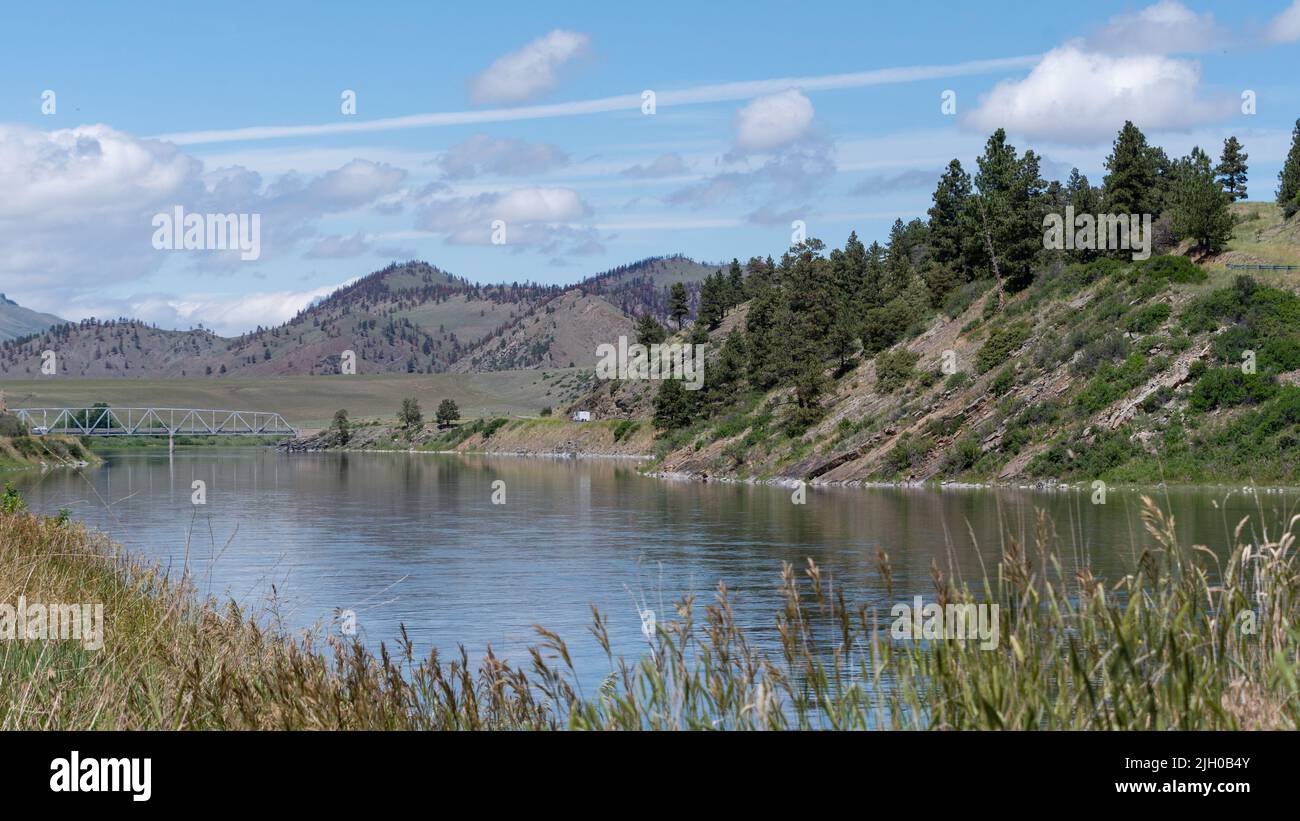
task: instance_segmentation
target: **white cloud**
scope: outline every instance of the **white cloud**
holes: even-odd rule
[[[1228,36],[1217,24],[1212,13],[1197,14],[1175,0],[1162,0],[1135,13],[1125,13],[1111,18],[1107,24],[1087,39],[1088,50],[1117,54],[1165,54],[1183,52],[1203,52],[1226,40]]]
[[[0,255],[0,278],[10,291],[60,290],[80,282],[101,282],[142,277],[161,264],[161,256],[149,245],[151,216],[181,198],[192,198],[202,193],[201,164],[167,144],[137,138],[100,124],[43,133],[23,126],[0,124]]]
[[[1292,4],[1270,22],[1268,32],[1268,40],[1277,43],[1287,43],[1300,41],[1300,0],[1295,0]]]
[[[180,206],[190,213],[260,213],[262,259],[268,259],[316,236],[315,224],[322,215],[361,208],[399,189],[407,172],[389,165],[357,159],[319,175],[284,174],[266,186],[259,174],[238,166],[206,170],[202,162],[163,142],[139,138],[101,124],[44,132],[18,125],[0,124],[0,280],[8,291],[57,302],[88,298],[105,288],[148,279],[168,265],[206,269],[252,265],[240,262],[238,251],[159,252],[152,247],[153,216]]]
[[[562,243],[574,241],[580,234],[584,242],[590,239],[589,229],[571,225],[588,217],[590,209],[574,190],[567,188],[526,187],[498,193],[485,193],[473,196],[430,199],[419,209],[416,225],[418,229],[442,234],[448,242],[455,244],[478,245],[492,245],[494,221],[505,223],[505,245],[512,247],[537,246],[553,248]]]
[[[1198,94],[1202,74],[1198,62],[1155,55],[1116,56],[1084,51],[1074,42],[1048,52],[1025,79],[999,82],[964,119],[966,124],[987,132],[1000,127],[1030,138],[1078,144],[1110,138],[1127,119],[1144,129],[1181,129],[1232,115],[1236,109],[1236,99],[1201,99]]]
[[[736,116],[736,149],[742,152],[756,152],[769,151],[789,144],[803,137],[808,131],[813,121],[814,113],[811,101],[797,89],[789,89],[782,92],[758,98],[739,110]]]
[[[354,281],[350,279],[344,282],[303,291],[277,291],[255,292],[236,295],[207,293],[166,294],[162,293],[141,294],[124,298],[74,302],[59,307],[66,318],[111,317],[121,316],[134,318],[166,328],[187,328],[201,325],[224,336],[234,336],[259,326],[268,327],[282,324],[315,301]]]
[[[101,124],[42,132],[20,126],[0,124],[0,188],[5,194],[0,200],[0,217],[37,216],[44,214],[60,220],[74,214],[110,212],[146,201],[160,202],[195,182],[202,165],[164,142],[140,140]]]
[[[532,41],[519,50],[503,56],[469,82],[471,99],[477,103],[517,103],[532,99],[554,88],[558,82],[558,70],[567,62],[585,52],[590,44],[590,38],[585,34],[557,29],[544,36]]]
[[[508,176],[519,176],[543,173],[552,169],[566,165],[569,160],[568,156],[556,146],[544,143],[531,143],[513,138],[495,138],[480,132],[451,147],[439,157],[438,164],[447,177],[453,179],[466,179],[483,174],[494,174]]]

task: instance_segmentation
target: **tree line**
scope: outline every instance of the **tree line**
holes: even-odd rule
[[[865,244],[852,232],[841,248],[828,251],[822,241],[811,238],[791,247],[779,260],[755,258],[709,276],[701,285],[698,314],[687,341],[706,342],[734,306],[750,303],[744,326],[726,335],[719,354],[710,360],[703,390],[689,393],[677,380],[663,380],[653,406],[656,425],[665,430],[683,428],[732,406],[743,393],[788,389],[783,422],[788,434],[798,434],[822,417],[821,401],[831,382],[849,371],[858,355],[873,356],[921,331],[924,322],[956,292],[983,284],[996,289],[998,308],[1006,294],[1025,289],[1046,266],[1130,251],[1045,248],[1044,217],[1072,206],[1076,214],[1152,214],[1157,253],[1189,241],[1192,251],[1206,255],[1223,249],[1235,224],[1230,204],[1248,197],[1248,155],[1235,135],[1225,140],[1217,163],[1200,147],[1174,160],[1128,121],[1113,141],[1102,183],[1096,187],[1075,167],[1064,182],[1043,179],[1040,156],[1030,149],[1020,153],[1000,128],[989,137],[972,175],[954,158],[939,177],[926,220],[894,221],[886,243]],[[1287,219],[1300,210],[1300,119],[1275,197]],[[647,313],[636,324],[638,343],[664,342],[669,332]],[[687,312],[684,288],[670,293],[670,319],[683,331]]]

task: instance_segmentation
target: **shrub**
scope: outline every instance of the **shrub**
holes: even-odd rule
[[[1146,397],[1141,404],[1141,409],[1147,413],[1152,413],[1164,406],[1173,398],[1174,393],[1173,389],[1166,385],[1159,387],[1156,391]]]
[[[1204,281],[1207,275],[1204,270],[1185,257],[1173,255],[1157,255],[1150,258],[1141,264],[1141,273],[1148,277],[1161,278],[1177,283],[1195,283]]]
[[[933,445],[933,441],[927,437],[912,438],[909,434],[903,434],[898,443],[889,451],[884,460],[886,468],[891,475],[901,473],[920,465]]]
[[[3,495],[0,495],[0,512],[7,514],[16,514],[22,512],[25,508],[25,503],[20,493],[12,483],[6,482]]]
[[[978,438],[972,435],[963,438],[954,444],[952,450],[945,455],[941,469],[944,474],[955,475],[970,469],[977,463],[983,454],[982,448]]]
[[[992,280],[978,280],[963,285],[948,294],[944,302],[943,311],[950,319],[954,319],[963,313],[984,293],[994,284]]]
[[[26,427],[19,419],[16,415],[7,413],[0,413],[0,436],[10,437],[23,436],[27,433]]]
[[[985,373],[1004,362],[1012,352],[1019,348],[1029,337],[1030,330],[1028,324],[1018,323],[991,331],[977,354],[976,365],[979,373]]]
[[[989,385],[989,392],[994,396],[1001,396],[1013,387],[1015,383],[1015,369],[1011,366],[1007,366],[1000,371],[991,381]]]
[[[894,298],[883,306],[870,309],[865,312],[861,334],[864,354],[871,355],[888,348],[905,337],[911,327],[922,318],[922,314],[911,304],[901,298]]]
[[[1221,407],[1231,407],[1244,404],[1258,404],[1270,398],[1276,391],[1277,385],[1268,377],[1259,373],[1245,374],[1238,368],[1218,368],[1207,370],[1198,380],[1190,396],[1190,405],[1192,409],[1203,412]]]
[[[1077,375],[1090,375],[1103,363],[1112,362],[1127,355],[1130,347],[1128,341],[1121,335],[1117,333],[1112,333],[1086,344],[1076,360],[1072,363],[1071,370]]]
[[[1292,337],[1269,340],[1258,353],[1258,364],[1261,369],[1276,372],[1285,372],[1300,369],[1300,340]]]
[[[1085,411],[1092,413],[1100,410],[1126,394],[1141,382],[1146,370],[1146,359],[1140,353],[1133,353],[1118,367],[1110,362],[1104,362],[1098,369],[1096,374],[1079,395],[1077,402],[1078,406]]]
[[[640,425],[636,420],[624,419],[618,421],[615,425],[613,431],[613,438],[616,443],[628,438],[634,434]]]
[[[1126,322],[1126,329],[1133,333],[1143,334],[1152,332],[1168,319],[1172,311],[1170,305],[1163,303],[1154,303],[1141,308],[1129,316]]]
[[[919,354],[904,349],[896,351],[885,351],[878,354],[875,358],[876,374],[877,378],[876,387],[877,392],[883,394],[892,393],[906,385],[910,380],[916,376],[915,365],[919,358]]]

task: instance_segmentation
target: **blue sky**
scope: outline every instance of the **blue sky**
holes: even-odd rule
[[[678,3],[645,5],[493,3],[446,7],[425,3],[231,3],[198,7],[148,3],[47,3],[8,11],[0,40],[0,192],[0,289],[23,304],[72,318],[126,314],[175,328],[206,324],[226,334],[282,321],[314,298],[393,259],[416,257],[473,280],[567,282],[641,257],[680,252],[708,261],[779,253],[789,244],[793,219],[834,246],[851,231],[882,240],[895,217],[923,216],[938,172],[955,155],[971,168],[989,130],[1004,124],[1016,145],[1043,153],[1047,177],[1063,177],[1076,164],[1097,183],[1113,133],[1129,117],[1175,156],[1200,143],[1216,155],[1226,135],[1237,134],[1251,154],[1251,197],[1269,199],[1300,108],[1300,0],[1246,3],[922,3]],[[169,252],[152,248],[152,217],[179,204],[192,213],[260,213],[263,249],[255,261],[222,251]],[[638,98],[648,88],[658,96],[654,115],[642,114]],[[506,243],[492,244],[490,225],[498,217],[506,224]],[[356,115],[339,110],[345,89],[356,92]],[[1240,94],[1255,91],[1257,112],[1242,114]],[[956,115],[940,110],[944,90],[956,92]],[[45,90],[55,92],[53,114],[42,111]]]

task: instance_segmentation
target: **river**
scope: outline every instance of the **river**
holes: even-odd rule
[[[394,642],[403,623],[421,654],[437,646],[445,657],[463,643],[472,659],[490,645],[496,654],[524,663],[538,623],[567,639],[583,685],[598,683],[610,670],[588,629],[592,604],[607,615],[614,651],[632,657],[646,649],[639,610],[649,608],[663,621],[681,596],[693,593],[700,604],[710,601],[720,580],[736,595],[736,617],[760,646],[775,647],[781,566],[813,559],[852,602],[878,608],[886,624],[892,604],[934,594],[931,564],[976,584],[1001,553],[1006,537],[1032,545],[1037,509],[1046,510],[1055,524],[1067,568],[1085,556],[1099,576],[1112,579],[1133,567],[1136,553],[1151,542],[1141,528],[1139,492],[1111,488],[1104,504],[1092,504],[1090,491],[809,488],[805,504],[796,504],[788,487],[671,481],[641,476],[634,461],[385,453],[285,454],[262,448],[181,448],[170,459],[164,449],[109,453],[97,468],[9,473],[35,511],[51,516],[63,508],[139,555],[179,572],[187,563],[201,592],[238,601],[290,629],[342,630],[337,613],[355,612],[357,634],[371,647]],[[1221,488],[1160,490],[1159,499],[1173,511],[1184,543],[1205,543],[1221,554],[1238,520],[1260,510],[1271,528],[1297,510],[1295,492],[1253,495]],[[877,566],[878,547],[891,557],[893,593],[890,597]],[[194,504],[195,482],[202,482],[206,504]]]

